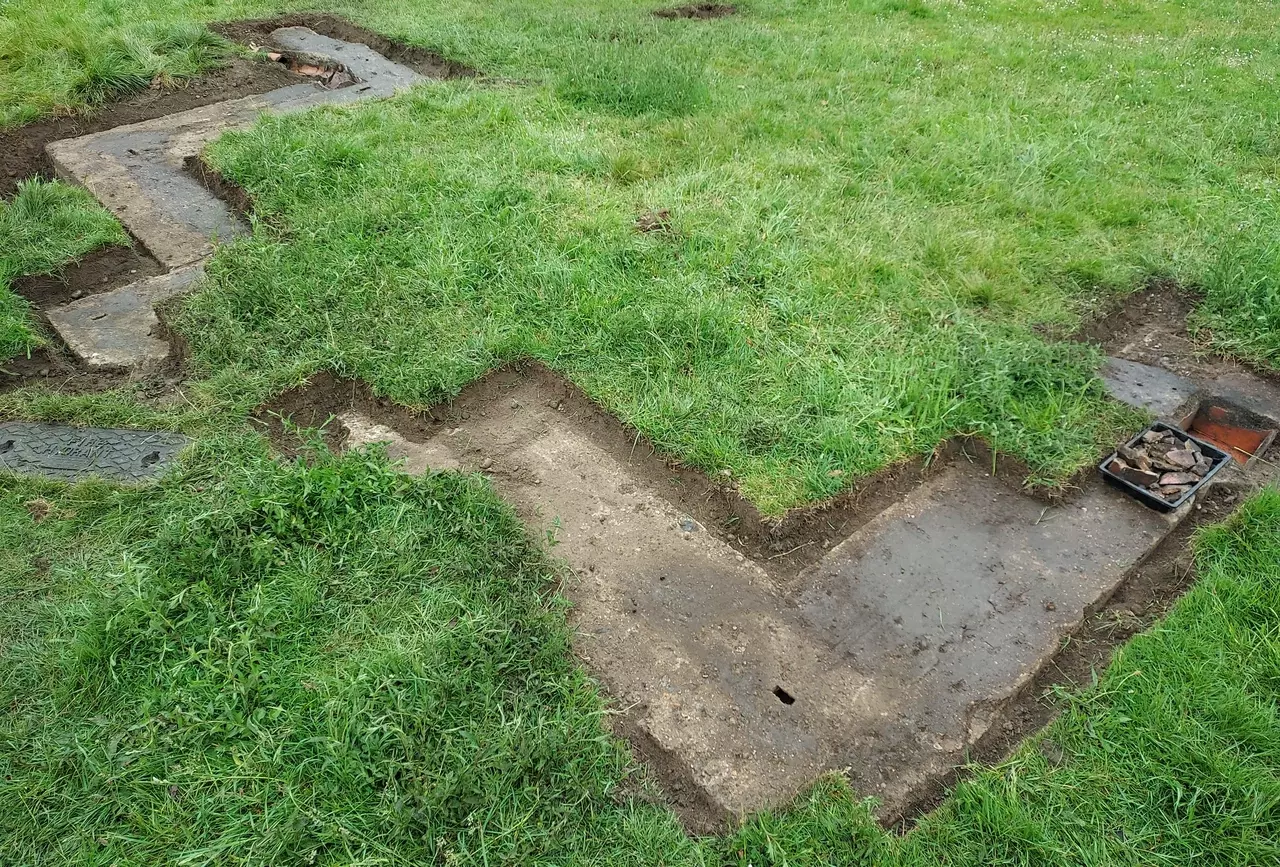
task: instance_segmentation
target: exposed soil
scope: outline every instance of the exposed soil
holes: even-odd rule
[[[249,193],[239,185],[227,179],[200,156],[188,157],[184,165],[185,169],[216,197],[228,205],[241,220],[247,223],[254,210],[254,202]]]
[[[690,19],[705,20],[726,17],[736,14],[738,10],[736,6],[729,4],[703,3],[697,3],[678,7],[656,10],[653,14],[658,17],[668,19]]]
[[[297,454],[302,441],[285,431],[284,418],[300,429],[324,429],[324,442],[335,451],[345,445],[342,425],[331,422],[341,413],[356,410],[414,441],[424,441],[454,421],[478,412],[499,413],[511,411],[501,395],[528,379],[536,381],[544,400],[570,418],[591,440],[626,464],[630,472],[744,554],[767,564],[770,571],[787,576],[820,559],[826,547],[849,534],[926,479],[931,469],[924,460],[909,461],[861,482],[852,490],[818,506],[794,509],[779,521],[766,519],[728,484],[662,456],[651,442],[601,408],[565,378],[536,362],[502,368],[467,386],[455,399],[419,412],[374,395],[366,384],[319,373],[304,386],[286,392],[255,412],[255,419],[284,453]]]
[[[1170,279],[1151,279],[1142,290],[1119,299],[1094,320],[1084,325],[1075,335],[1075,339],[1099,345],[1108,355],[1162,368],[1184,377],[1206,381],[1244,372],[1268,381],[1280,383],[1280,372],[1241,364],[1217,354],[1207,344],[1192,337],[1188,332],[1187,320],[1200,302],[1199,293]]]
[[[1065,641],[1059,653],[1043,665],[1035,679],[1001,711],[1001,718],[975,745],[968,758],[974,766],[991,766],[1017,750],[1026,739],[1035,735],[1058,716],[1062,705],[1052,697],[1055,689],[1079,690],[1088,687],[1095,672],[1106,670],[1116,649],[1163,618],[1196,580],[1190,540],[1198,528],[1224,520],[1248,494],[1247,485],[1223,482],[1207,489],[1200,497],[1191,514],[1151,552],[1149,556],[1133,568],[1114,593],[1089,611],[1079,629]],[[962,766],[943,778],[932,781],[898,817],[887,817],[886,823],[903,834],[944,801],[956,784],[970,774],[970,768]],[[1045,740],[1040,748],[1052,762],[1065,761],[1059,746]]]
[[[178,87],[148,90],[110,104],[87,114],[50,118],[0,133],[0,196],[8,197],[14,193],[18,182],[36,176],[48,179],[54,175],[44,152],[45,145],[50,142],[80,136],[245,96],[261,93],[311,80],[291,72],[279,63],[232,58],[226,67],[209,73]]]
[[[163,273],[164,267],[137,245],[129,247],[109,246],[93,251],[77,262],[69,264],[56,274],[24,277],[14,282],[15,291],[38,308],[45,309],[91,295],[101,293],[136,280]]]
[[[270,32],[282,27],[307,27],[323,36],[366,45],[385,57],[408,67],[425,76],[440,79],[474,77],[478,72],[466,65],[452,61],[433,51],[399,42],[333,15],[303,12],[266,19],[246,20],[211,24],[209,28],[229,39],[259,48],[271,47]]]
[[[997,478],[1016,488],[1029,473],[1024,463],[992,452],[980,439],[957,438],[941,445],[933,455],[906,460],[854,483],[848,490],[822,503],[790,509],[782,518],[767,518],[726,479],[718,480],[663,454],[648,439],[599,406],[563,376],[534,361],[500,368],[466,387],[453,399],[420,412],[375,395],[365,383],[337,378],[325,372],[315,375],[306,386],[286,392],[258,410],[255,416],[282,451],[295,454],[301,442],[286,433],[279,417],[289,418],[300,429],[320,429],[341,413],[355,409],[415,441],[425,441],[445,426],[478,412],[499,413],[506,411],[502,395],[529,378],[537,381],[548,405],[557,405],[597,444],[627,465],[631,473],[747,556],[761,562],[776,578],[787,579],[821,558],[830,546],[845,538],[952,460],[967,460],[992,469]],[[1069,500],[1093,469],[1082,469],[1075,482],[1060,489],[1033,491],[1051,504]],[[343,446],[342,426],[331,423],[325,430],[325,443],[335,451]]]
[[[91,373],[84,370],[64,354],[47,348],[33,350],[30,356],[19,355],[0,362],[0,394],[29,386],[42,385],[65,394],[79,394],[96,392],[118,387],[128,380],[126,375],[117,373]]]
[[[619,794],[621,798],[631,797],[668,807],[674,812],[687,832],[694,835],[716,835],[724,833],[730,829],[733,818],[709,798],[680,759],[670,754],[636,723],[636,709],[630,709],[616,716],[611,727],[614,736],[628,744],[637,763],[642,769],[642,779],[655,783],[661,794],[654,796],[653,789],[640,785],[625,785]]]

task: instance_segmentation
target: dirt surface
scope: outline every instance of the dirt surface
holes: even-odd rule
[[[336,16],[319,13],[295,13],[274,18],[237,21],[211,24],[210,29],[231,40],[260,48],[271,47],[270,33],[281,27],[306,27],[324,36],[365,45],[387,58],[402,64],[425,76],[440,79],[474,77],[478,73],[466,65],[454,62],[433,51],[399,42]]]
[[[161,273],[164,269],[157,261],[135,245],[130,247],[109,246],[93,251],[77,262],[72,263],[56,274],[24,277],[14,282],[14,291],[38,308],[45,309],[91,295],[98,294],[139,279]]]
[[[304,428],[319,428],[342,413],[356,408],[415,440],[424,441],[450,423],[502,405],[499,397],[531,378],[537,381],[547,401],[558,405],[601,446],[628,465],[629,471],[751,558],[766,562],[771,573],[788,577],[819,560],[833,543],[848,536],[890,504],[897,501],[954,459],[994,468],[998,480],[1017,489],[1028,475],[1027,467],[1015,459],[994,455],[982,441],[961,437],[943,444],[934,454],[904,461],[853,484],[848,490],[823,503],[791,509],[781,518],[765,517],[725,479],[717,479],[664,455],[649,440],[600,407],[567,379],[535,361],[503,367],[472,383],[451,400],[421,412],[375,396],[365,383],[338,379],[326,373],[315,375],[307,386],[284,393],[256,413],[278,446],[290,452],[299,442],[284,435],[276,414],[291,417]],[[1061,489],[1027,491],[1052,505],[1073,500],[1093,473],[1089,467]],[[338,426],[329,426],[326,443],[335,450],[343,445]]]
[[[42,348],[32,351],[31,355],[17,355],[0,363],[0,394],[29,386],[42,386],[66,394],[80,394],[101,391],[120,386],[127,380],[123,375],[110,373],[91,373],[84,370],[71,359],[58,351]]]
[[[664,457],[648,440],[597,405],[568,380],[538,363],[502,367],[468,386],[452,400],[419,412],[374,395],[366,384],[318,373],[306,386],[286,392],[257,411],[255,419],[285,453],[296,453],[301,443],[296,437],[286,434],[280,418],[288,418],[302,428],[325,428],[325,443],[335,451],[344,445],[341,425],[331,423],[341,414],[354,410],[374,418],[411,439],[424,442],[448,426],[479,412],[501,412],[506,403],[501,398],[530,379],[537,382],[544,401],[557,406],[596,443],[628,466],[629,471],[748,556],[768,563],[771,572],[791,575],[820,558],[835,540],[843,538],[925,480],[941,461],[914,460],[892,468],[857,484],[853,489],[824,504],[790,510],[783,519],[766,519],[728,483]]]
[[[185,170],[211,193],[229,206],[240,219],[247,223],[254,210],[254,204],[251,196],[244,188],[226,178],[208,163],[200,155],[185,159]]]
[[[1074,338],[1099,345],[1108,355],[1161,368],[1181,376],[1202,381],[1207,381],[1247,374],[1275,383],[1280,383],[1280,371],[1250,367],[1216,354],[1209,345],[1190,336],[1186,322],[1200,301],[1198,293],[1170,279],[1153,279],[1141,290],[1116,301],[1112,307],[1080,329]]]
[[[653,13],[657,17],[669,19],[688,19],[705,20],[726,17],[736,14],[738,10],[736,6],[730,4],[698,3],[671,8],[658,10]]]
[[[225,68],[212,71],[179,87],[148,90],[102,107],[88,114],[46,119],[24,126],[0,132],[0,196],[12,196],[18,182],[36,176],[52,178],[52,168],[43,151],[47,143],[160,117],[182,111],[309,81],[306,77],[291,72],[280,64],[233,57]]]

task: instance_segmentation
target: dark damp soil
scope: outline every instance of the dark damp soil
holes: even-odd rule
[[[1239,362],[1215,353],[1208,343],[1191,335],[1187,325],[1188,319],[1201,301],[1201,294],[1195,289],[1166,278],[1152,278],[1138,291],[1117,300],[1075,334],[1072,339],[1096,344],[1108,355],[1165,369],[1184,377],[1208,382],[1229,375],[1245,375],[1280,384],[1280,371]]]
[[[239,185],[227,179],[200,156],[201,155],[186,158],[184,169],[214,195],[229,206],[240,219],[247,223],[254,210],[254,202],[249,193]]]
[[[1088,687],[1095,672],[1104,671],[1116,650],[1137,634],[1152,627],[1196,581],[1191,540],[1198,528],[1224,520],[1251,493],[1251,485],[1239,482],[1222,482],[1211,487],[1201,494],[1190,515],[1130,572],[1111,596],[1098,602],[1054,657],[1046,661],[1033,681],[1001,711],[1000,717],[977,743],[968,757],[974,765],[996,764],[1055,719],[1062,707],[1053,697],[1053,690],[1064,688],[1074,691]],[[951,789],[968,775],[968,768],[958,766],[953,772],[926,785],[900,815],[886,821],[899,832],[905,832],[944,801]],[[1051,762],[1064,760],[1057,745],[1046,739],[1039,747]],[[1272,460],[1280,456],[1280,447],[1270,453]]]
[[[300,429],[324,429],[325,444],[335,451],[343,447],[344,432],[339,424],[329,424],[338,414],[355,409],[411,440],[425,441],[442,428],[473,413],[499,414],[510,411],[502,395],[523,382],[534,380],[548,405],[557,406],[588,438],[620,460],[632,474],[782,581],[821,559],[831,545],[846,537],[954,460],[969,460],[994,469],[997,477],[1016,487],[1027,474],[1024,466],[1002,457],[993,459],[989,448],[979,440],[959,439],[944,444],[933,455],[907,460],[854,483],[849,490],[823,503],[792,509],[780,518],[766,518],[726,480],[717,479],[664,455],[650,441],[603,409],[563,376],[535,362],[501,368],[467,386],[453,399],[420,412],[375,395],[366,384],[319,373],[304,386],[282,394],[255,412],[255,419],[284,453],[296,454],[302,442],[284,430],[283,417]]]
[[[0,394],[26,387],[41,385],[65,394],[80,394],[96,392],[118,387],[126,381],[127,376],[117,373],[93,373],[85,371],[71,359],[56,350],[41,348],[32,351],[29,356],[22,354],[0,362]]]
[[[138,245],[129,247],[111,246],[92,251],[77,262],[71,263],[55,274],[23,277],[14,282],[14,288],[17,293],[38,308],[44,309],[68,303],[83,297],[104,292],[128,283],[165,272],[163,266]]]
[[[738,10],[736,6],[729,4],[703,3],[697,3],[671,8],[656,10],[653,14],[658,17],[669,19],[688,19],[705,20],[726,17],[736,14]]]
[[[637,721],[640,715],[636,709],[632,708],[612,716],[611,728],[613,734],[628,745],[642,772],[642,778],[626,781],[618,794],[620,802],[633,799],[671,808],[687,832],[696,836],[724,834],[732,828],[733,818],[711,799],[697,782],[688,766],[661,746]],[[649,779],[661,792],[661,796],[637,783]]]
[[[0,196],[12,196],[18,182],[36,176],[48,179],[53,176],[52,167],[44,153],[44,146],[50,142],[79,136],[249,95],[261,93],[311,80],[291,72],[281,64],[237,58],[230,59],[228,65],[178,87],[144,91],[102,107],[88,114],[52,118],[0,132]]]
[[[322,35],[332,38],[366,45],[389,59],[404,65],[427,77],[443,79],[477,76],[477,71],[465,65],[449,60],[437,52],[396,41],[336,16],[320,13],[294,13],[273,18],[216,23],[209,28],[231,40],[261,48],[270,47],[270,33],[278,28],[296,26],[307,27]]]

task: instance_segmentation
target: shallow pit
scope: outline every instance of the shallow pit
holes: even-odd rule
[[[731,4],[707,3],[696,3],[671,8],[656,10],[653,14],[657,17],[667,19],[707,20],[726,17],[737,14],[738,10],[736,6]]]

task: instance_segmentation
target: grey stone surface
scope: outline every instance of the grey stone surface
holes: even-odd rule
[[[288,27],[275,30],[271,35],[272,44],[285,49],[317,55],[339,62],[358,79],[357,88],[364,87],[363,95],[389,95],[398,90],[407,89],[423,78],[409,68],[390,60],[362,43],[352,43],[324,36],[304,27]]]
[[[1191,380],[1158,367],[1115,357],[1108,359],[1100,374],[1109,393],[1115,399],[1135,407],[1148,411],[1161,418],[1172,419],[1177,410],[1185,405],[1199,390],[1197,384]]]
[[[572,603],[576,650],[632,720],[645,756],[684,770],[692,784],[724,811],[737,813],[781,803],[823,771],[847,768],[860,793],[882,797],[886,815],[904,806],[914,789],[960,763],[1000,709],[1057,649],[1063,636],[1186,514],[1163,517],[1096,483],[1073,505],[1050,508],[963,463],[943,472],[839,545],[818,565],[783,585],[631,476],[625,466],[554,408],[557,403],[527,383],[505,393],[489,413],[472,414],[418,443],[357,414],[342,417],[352,444],[384,441],[409,470],[483,468],[537,536],[555,535],[552,555],[567,561],[579,578],[563,589]],[[779,700],[779,687],[795,701]]]
[[[1254,413],[1280,425],[1280,387],[1272,382],[1253,375],[1242,369],[1223,371],[1205,385],[1207,390],[1213,396],[1225,398]]]
[[[351,445],[387,441],[390,456],[406,460],[406,470],[475,469],[484,461],[498,489],[521,513],[535,538],[555,537],[553,553],[573,566],[580,579],[564,588],[574,606],[570,620],[577,633],[576,648],[656,754],[673,757],[710,802],[723,812],[739,813],[792,794],[834,762],[829,740],[841,730],[847,715],[875,715],[887,709],[893,697],[881,695],[873,677],[846,665],[827,647],[809,638],[763,570],[703,530],[684,531],[689,517],[641,485],[617,462],[527,389],[509,395],[518,412],[489,415],[422,444],[411,441],[359,414],[342,416]],[[780,685],[800,697],[786,706],[772,691]]]
[[[364,46],[337,42],[297,27],[275,31],[286,42],[321,41],[343,61],[369,78],[345,88],[330,91],[314,84],[301,84],[47,145],[46,150],[59,177],[82,185],[97,197],[164,266],[177,267],[201,260],[212,252],[214,242],[230,239],[248,230],[228,207],[186,171],[186,160],[199,154],[206,144],[227,131],[250,127],[263,112],[286,113],[324,105],[338,105],[390,95],[423,79],[416,72],[379,56]]]
[[[51,324],[75,355],[92,369],[127,369],[165,360],[169,353],[169,343],[157,337],[160,324],[154,307],[163,301],[189,290],[202,273],[202,267],[197,264],[183,267],[159,276],[144,279],[102,294],[90,296],[60,307],[51,308],[46,312]]]
[[[13,421],[0,423],[0,470],[62,481],[76,481],[94,476],[125,483],[138,483],[154,479],[166,471],[189,440],[180,434],[165,432],[72,427],[31,422]]]
[[[849,766],[857,789],[882,796],[887,804],[900,803],[912,788],[963,761],[965,750],[985,733],[1003,703],[1017,694],[1083,617],[1088,606],[1109,595],[1125,576],[1187,512],[1162,516],[1094,482],[1075,503],[1050,507],[1001,483],[968,464],[955,465],[876,518],[801,577],[797,603],[812,636],[836,649],[845,663],[874,676],[878,689],[897,698],[887,717],[847,716],[846,740],[837,752],[839,765]],[[866,778],[866,768],[878,768],[879,778]]]

